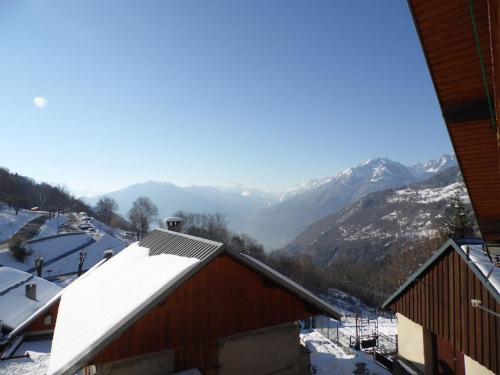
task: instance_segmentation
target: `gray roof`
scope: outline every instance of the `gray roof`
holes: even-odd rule
[[[450,239],[438,250],[415,272],[382,304],[382,309],[386,309],[390,304],[408,289],[414,282],[419,280],[421,275],[443,255],[448,251],[456,251],[462,258],[476,276],[485,286],[498,303],[500,303],[500,296],[498,291],[492,284],[488,277],[475,262],[471,260],[461,247],[463,245],[485,245],[482,241],[472,240],[470,241],[464,240],[457,242],[451,239]]]
[[[193,258],[196,258],[202,261],[210,257],[215,252],[221,248],[224,244],[217,242],[208,240],[176,232],[160,229],[156,229],[149,235],[142,239],[139,243],[139,245],[150,249],[149,252],[150,256],[162,254],[167,254]]]

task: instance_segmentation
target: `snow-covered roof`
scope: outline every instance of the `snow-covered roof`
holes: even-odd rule
[[[482,280],[487,286],[491,286],[495,290],[497,295],[500,294],[500,269],[494,262],[494,261],[486,251],[485,246],[481,245],[461,245],[460,249],[469,260],[469,264],[474,266],[478,270],[480,271],[483,276]]]
[[[53,341],[49,370],[48,374],[61,374],[71,369],[90,354],[91,350],[102,345],[109,336],[121,328],[151,302],[161,295],[195,265],[200,261],[198,259],[166,254],[150,256],[148,248],[142,247],[135,243],[113,257],[102,266],[68,286],[64,291],[61,298]]]
[[[53,283],[28,273],[7,267],[0,267],[0,319],[3,325],[12,330],[16,329],[19,326],[38,310],[47,304],[54,296],[58,294],[61,288]],[[26,297],[25,284],[36,284],[36,300]]]
[[[216,257],[224,252],[274,281],[323,313],[334,316],[339,315],[332,307],[292,281],[251,257],[225,250],[223,244],[180,233],[158,229],[139,242],[131,245],[102,265],[91,270],[64,289],[61,297],[53,341],[48,374],[61,374],[79,370],[94,356],[103,349],[115,338],[166,297],[186,280]]]
[[[382,305],[383,309],[387,308],[393,301],[406,291],[406,290],[414,281],[419,279],[420,275],[424,272],[447,251],[451,249],[457,252],[462,258],[495,299],[500,304],[500,269],[494,259],[491,258],[486,251],[486,245],[479,240],[465,241],[458,243],[450,239],[437,251],[414,273],[399,287],[397,291],[390,296]]]

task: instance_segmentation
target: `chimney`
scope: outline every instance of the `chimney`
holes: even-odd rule
[[[168,230],[176,232],[181,232],[183,223],[183,219],[179,217],[170,217],[166,219],[165,220],[167,227]]]
[[[107,261],[113,256],[113,250],[111,249],[107,249],[109,250],[105,250],[103,254],[103,258]]]
[[[25,287],[26,297],[35,301],[36,301],[36,284],[32,283],[34,284],[26,284]]]

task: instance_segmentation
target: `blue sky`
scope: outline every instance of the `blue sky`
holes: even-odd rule
[[[328,176],[375,156],[385,156],[408,164],[436,157],[452,151],[406,1],[359,1],[233,0],[121,1],[12,0],[0,2],[0,118],[3,140],[0,149],[0,165],[38,180],[63,184],[78,195],[104,192],[145,180],[169,181],[180,185],[240,183],[252,187],[281,190],[307,179]],[[39,106],[33,104],[37,95],[48,100],[44,109]]]

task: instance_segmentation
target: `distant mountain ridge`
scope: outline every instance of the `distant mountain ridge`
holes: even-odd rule
[[[353,168],[349,168],[334,176],[306,181],[280,194],[254,189],[248,189],[242,186],[225,187],[199,186],[179,187],[171,183],[151,181],[134,185],[106,194],[116,200],[120,206],[120,213],[126,214],[132,203],[139,196],[144,195],[152,199],[158,207],[161,218],[168,216],[179,210],[198,212],[220,212],[226,215],[232,230],[249,234],[265,245],[269,249],[283,247],[301,232],[307,226],[324,217],[336,212],[365,195],[372,192],[409,185],[426,179],[456,164],[455,156],[451,155],[444,155],[437,159],[409,166],[381,157],[371,159]],[[90,204],[95,204],[99,197],[85,198]]]
[[[449,199],[456,194],[465,202],[470,202],[458,168],[454,165],[432,176],[426,181],[416,183],[404,188],[393,188],[368,194],[337,212],[310,225],[281,251],[289,255],[310,255],[315,263],[323,267],[344,263],[353,264],[357,262],[366,264],[381,260],[393,251],[398,251],[407,241],[436,234],[442,217],[446,215],[449,209]]]

